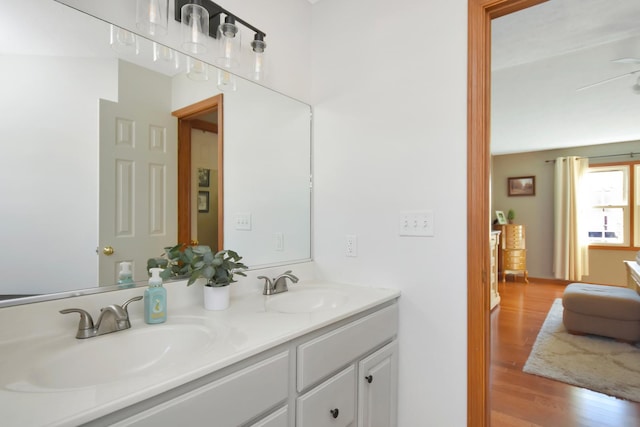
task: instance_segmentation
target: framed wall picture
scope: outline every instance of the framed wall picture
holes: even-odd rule
[[[209,191],[199,191],[198,194],[198,212],[201,213],[208,213],[209,211]]]
[[[210,185],[210,169],[204,168],[198,168],[198,177],[199,187],[209,187]]]
[[[525,177],[508,177],[508,196],[535,196],[535,176],[527,176]]]
[[[496,213],[497,223],[502,225],[507,224],[507,219],[503,211],[496,211]]]

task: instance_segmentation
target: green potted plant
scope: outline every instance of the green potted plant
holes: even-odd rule
[[[508,213],[507,214],[507,219],[509,223],[509,224],[513,224],[515,217],[515,213],[513,209],[509,209]]]
[[[205,280],[204,288],[205,302],[205,308],[215,310],[228,308],[229,298],[229,284],[236,282],[234,275],[246,276],[243,271],[248,267],[241,262],[242,257],[232,250],[223,250],[214,254],[209,246],[204,245],[196,246],[188,246],[179,244],[172,247],[166,247],[163,256],[149,259],[147,263],[147,269],[158,267],[164,269],[160,275],[163,279],[176,278],[189,278],[187,283],[188,287],[200,278]]]

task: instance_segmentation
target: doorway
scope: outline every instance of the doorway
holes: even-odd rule
[[[224,144],[223,121],[223,95],[220,94],[173,112],[172,115],[178,118],[178,243],[190,245],[202,244],[210,246],[214,252],[222,249],[224,240],[223,171],[223,151]],[[201,158],[202,153],[209,158],[205,159]]]
[[[490,267],[488,236],[490,231],[490,137],[491,41],[491,20],[544,2],[547,0],[468,0],[468,96],[467,119],[468,132],[467,155],[467,227],[468,231],[467,244],[467,334],[467,426],[490,426],[490,388],[489,379],[490,357],[490,305],[488,279]]]

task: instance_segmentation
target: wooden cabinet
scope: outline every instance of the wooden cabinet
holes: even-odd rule
[[[501,231],[492,231],[490,235],[490,309],[496,308],[500,301],[500,297],[498,289],[498,274],[499,242]]]
[[[495,226],[497,230],[501,231],[500,237],[499,258],[499,269],[502,276],[502,281],[505,282],[507,274],[523,274],[525,283],[528,283],[528,273],[526,265],[526,243],[525,226],[520,224],[508,224]]]

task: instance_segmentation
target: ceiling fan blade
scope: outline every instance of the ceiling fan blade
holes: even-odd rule
[[[579,88],[575,91],[580,91],[594,87],[603,84],[622,78],[631,75],[638,73],[640,70],[637,70],[630,72],[620,75],[613,77],[591,84]]]

